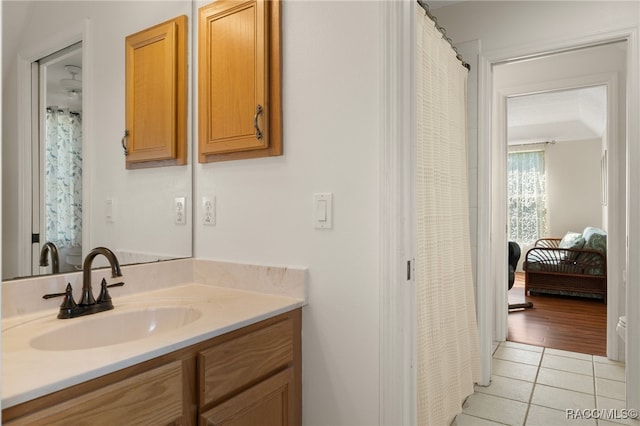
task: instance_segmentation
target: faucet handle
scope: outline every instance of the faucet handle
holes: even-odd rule
[[[72,295],[72,287],[69,282],[64,293],[59,293],[47,294],[42,297],[45,299],[49,299],[51,298],[64,296],[63,302],[61,303],[58,318],[64,319],[67,318],[71,318],[73,313],[73,309],[77,309],[77,305]]]
[[[105,303],[110,304],[112,299],[109,294],[107,289],[113,287],[115,287],[124,286],[124,282],[120,282],[109,285],[107,285],[106,280],[104,277],[101,282],[101,290],[96,302],[98,304]]]

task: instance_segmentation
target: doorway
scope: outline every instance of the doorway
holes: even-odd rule
[[[32,231],[31,235],[32,275],[74,271],[81,268],[82,250],[82,116],[82,43],[78,42],[55,52],[32,63],[32,85],[39,89],[33,91],[32,134]]]
[[[606,101],[607,119],[604,125],[602,141],[602,155],[606,160],[603,175],[607,185],[602,192],[608,201],[602,208],[602,226],[608,233],[607,261],[608,265],[607,278],[607,357],[616,360],[624,360],[624,348],[615,331],[618,318],[624,311],[624,293],[622,272],[625,266],[625,197],[626,95],[627,42],[622,40],[598,45],[542,55],[524,60],[509,61],[493,66],[493,77],[495,98],[494,121],[496,141],[501,148],[496,150],[496,164],[502,164],[502,172],[494,175],[493,180],[502,187],[500,201],[496,201],[496,216],[502,211],[502,221],[506,224],[506,165],[508,132],[507,127],[507,105],[510,99],[518,96],[557,92],[561,90],[606,86]],[[503,336],[497,340],[506,339],[507,313],[503,312]],[[595,123],[593,117],[586,113],[584,122]],[[558,121],[558,114],[552,114],[552,120]],[[579,119],[579,106],[574,118]],[[565,105],[563,109],[571,109]],[[599,186],[596,191],[600,193]]]
[[[600,293],[606,285],[606,241],[608,205],[606,199],[606,171],[603,166],[608,146],[606,131],[608,121],[615,122],[615,117],[607,118],[607,85],[599,84],[585,87],[572,87],[532,94],[517,94],[507,98],[507,150],[508,238],[511,244],[517,244],[521,253],[509,291],[509,303],[533,303],[534,309],[509,309],[507,341],[606,357],[607,310],[606,295]],[[602,242],[603,252],[596,254],[589,251],[596,248],[596,242]],[[525,282],[532,287],[531,294],[525,294]],[[582,234],[590,238],[587,243]]]

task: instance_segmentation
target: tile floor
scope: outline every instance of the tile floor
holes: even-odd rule
[[[476,386],[475,393],[469,396],[463,405],[463,412],[456,417],[451,426],[518,425],[542,425],[546,426],[565,425],[590,425],[617,426],[621,424],[640,426],[640,421],[621,418],[627,414],[622,411],[625,407],[625,365],[602,357],[539,347],[505,341],[496,347],[493,358],[493,377],[489,387]],[[592,413],[598,414],[600,409],[610,409],[607,420],[592,418]],[[573,411],[578,418],[570,418],[571,410]]]

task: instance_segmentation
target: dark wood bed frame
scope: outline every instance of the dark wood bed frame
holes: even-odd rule
[[[535,247],[529,250],[526,254],[523,267],[525,272],[525,294],[537,293],[554,294],[564,294],[602,299],[605,304],[607,300],[607,283],[606,256],[597,251],[588,249],[565,249],[559,248],[560,238],[545,238],[537,240]],[[595,265],[605,270],[603,276],[583,273]],[[529,269],[528,262],[534,262],[539,265],[543,264],[542,269]],[[579,256],[585,253],[589,256]]]

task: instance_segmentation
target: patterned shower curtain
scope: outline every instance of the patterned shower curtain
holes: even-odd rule
[[[456,58],[455,54],[420,6],[416,5],[417,51],[416,56],[417,113],[416,205],[417,222],[416,249],[417,369],[417,421],[419,425],[449,425],[460,411],[463,402],[474,390],[474,384],[479,378],[479,351],[471,257],[466,148],[466,91],[467,71]]]
[[[45,177],[45,235],[46,241],[54,242],[59,249],[66,248],[81,247],[82,239],[82,134],[81,115],[67,110],[48,108],[46,116]]]

